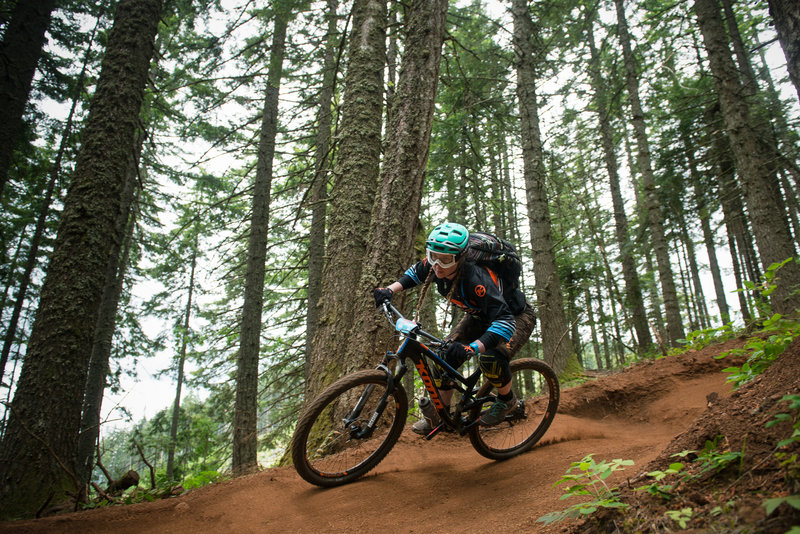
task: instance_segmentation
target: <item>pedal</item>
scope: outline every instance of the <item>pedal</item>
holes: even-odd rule
[[[442,430],[444,426],[444,422],[442,422],[437,426],[428,434],[425,437],[426,440],[430,440],[434,437]]]

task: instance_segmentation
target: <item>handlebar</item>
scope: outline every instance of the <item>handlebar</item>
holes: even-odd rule
[[[407,336],[412,337],[419,335],[425,338],[433,344],[444,345],[445,341],[421,329],[421,325],[417,322],[413,322],[405,318],[400,311],[389,302],[384,302],[381,306],[383,314],[394,328]],[[398,327],[398,323],[402,320],[413,324],[413,326],[403,325],[403,331]]]

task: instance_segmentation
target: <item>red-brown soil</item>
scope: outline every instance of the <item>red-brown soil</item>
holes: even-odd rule
[[[613,531],[627,522],[643,533],[676,526],[662,521],[666,509],[711,506],[715,498],[701,486],[689,488],[693,496],[666,503],[649,500],[639,491],[625,496],[639,505],[622,515],[601,514],[602,523],[560,523],[547,527],[536,521],[542,515],[569,507],[573,499],[561,500],[562,486],[552,487],[573,463],[592,453],[597,460],[632,459],[635,465],[610,477],[607,484],[636,486],[638,474],[669,465],[671,453],[702,448],[705,439],[725,434],[732,450],[740,450],[742,437],[747,434],[745,470],[753,466],[757,454],[772,453],[776,442],[787,435],[788,425],[766,432],[763,423],[782,407],[779,399],[786,394],[797,394],[800,374],[800,340],[796,340],[766,375],[734,393],[721,370],[732,362],[713,357],[744,342],[740,339],[677,356],[640,363],[630,368],[563,391],[559,413],[542,442],[528,453],[504,462],[489,461],[476,453],[466,439],[443,433],[428,442],[406,430],[398,444],[375,470],[355,483],[332,489],[315,488],[298,477],[292,468],[276,468],[194,490],[181,496],[156,502],[91,510],[31,521],[0,523],[0,531],[18,533],[157,533],[226,532],[230,533],[299,532],[471,532],[478,529],[504,532]],[[738,513],[739,524],[771,525],[759,503],[781,491],[782,473],[767,459],[728,490],[728,494],[763,494],[746,501],[746,511],[728,510],[725,514]],[[693,532],[767,532],[766,528],[727,530],[697,524]],[[782,508],[776,514],[791,522],[792,512]],[[737,474],[723,485],[727,486],[736,480]]]

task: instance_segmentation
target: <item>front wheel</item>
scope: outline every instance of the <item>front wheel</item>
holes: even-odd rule
[[[404,389],[398,383],[388,396],[386,405],[376,420],[371,421],[377,414],[376,410],[388,387],[387,374],[380,370],[363,370],[344,377],[331,385],[312,402],[300,417],[292,439],[291,448],[294,467],[301,477],[312,484],[328,487],[341,485],[352,481],[367,473],[381,461],[396,443],[404,427],[408,409],[408,399]]]
[[[505,421],[493,426],[484,426],[476,425],[470,428],[469,435],[472,445],[482,455],[493,460],[502,460],[510,458],[528,450],[545,434],[555,416],[559,401],[560,390],[558,380],[554,371],[547,363],[537,359],[520,359],[510,362],[513,390],[518,401],[517,408],[507,415]],[[477,397],[489,395],[493,387],[488,381],[478,390]],[[472,419],[480,416],[481,407],[475,407],[471,414]]]

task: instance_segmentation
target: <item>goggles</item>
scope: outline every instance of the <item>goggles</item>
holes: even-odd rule
[[[456,255],[452,254],[440,253],[436,252],[426,249],[426,253],[427,259],[432,266],[437,265],[442,268],[446,269],[454,266],[457,262]]]

